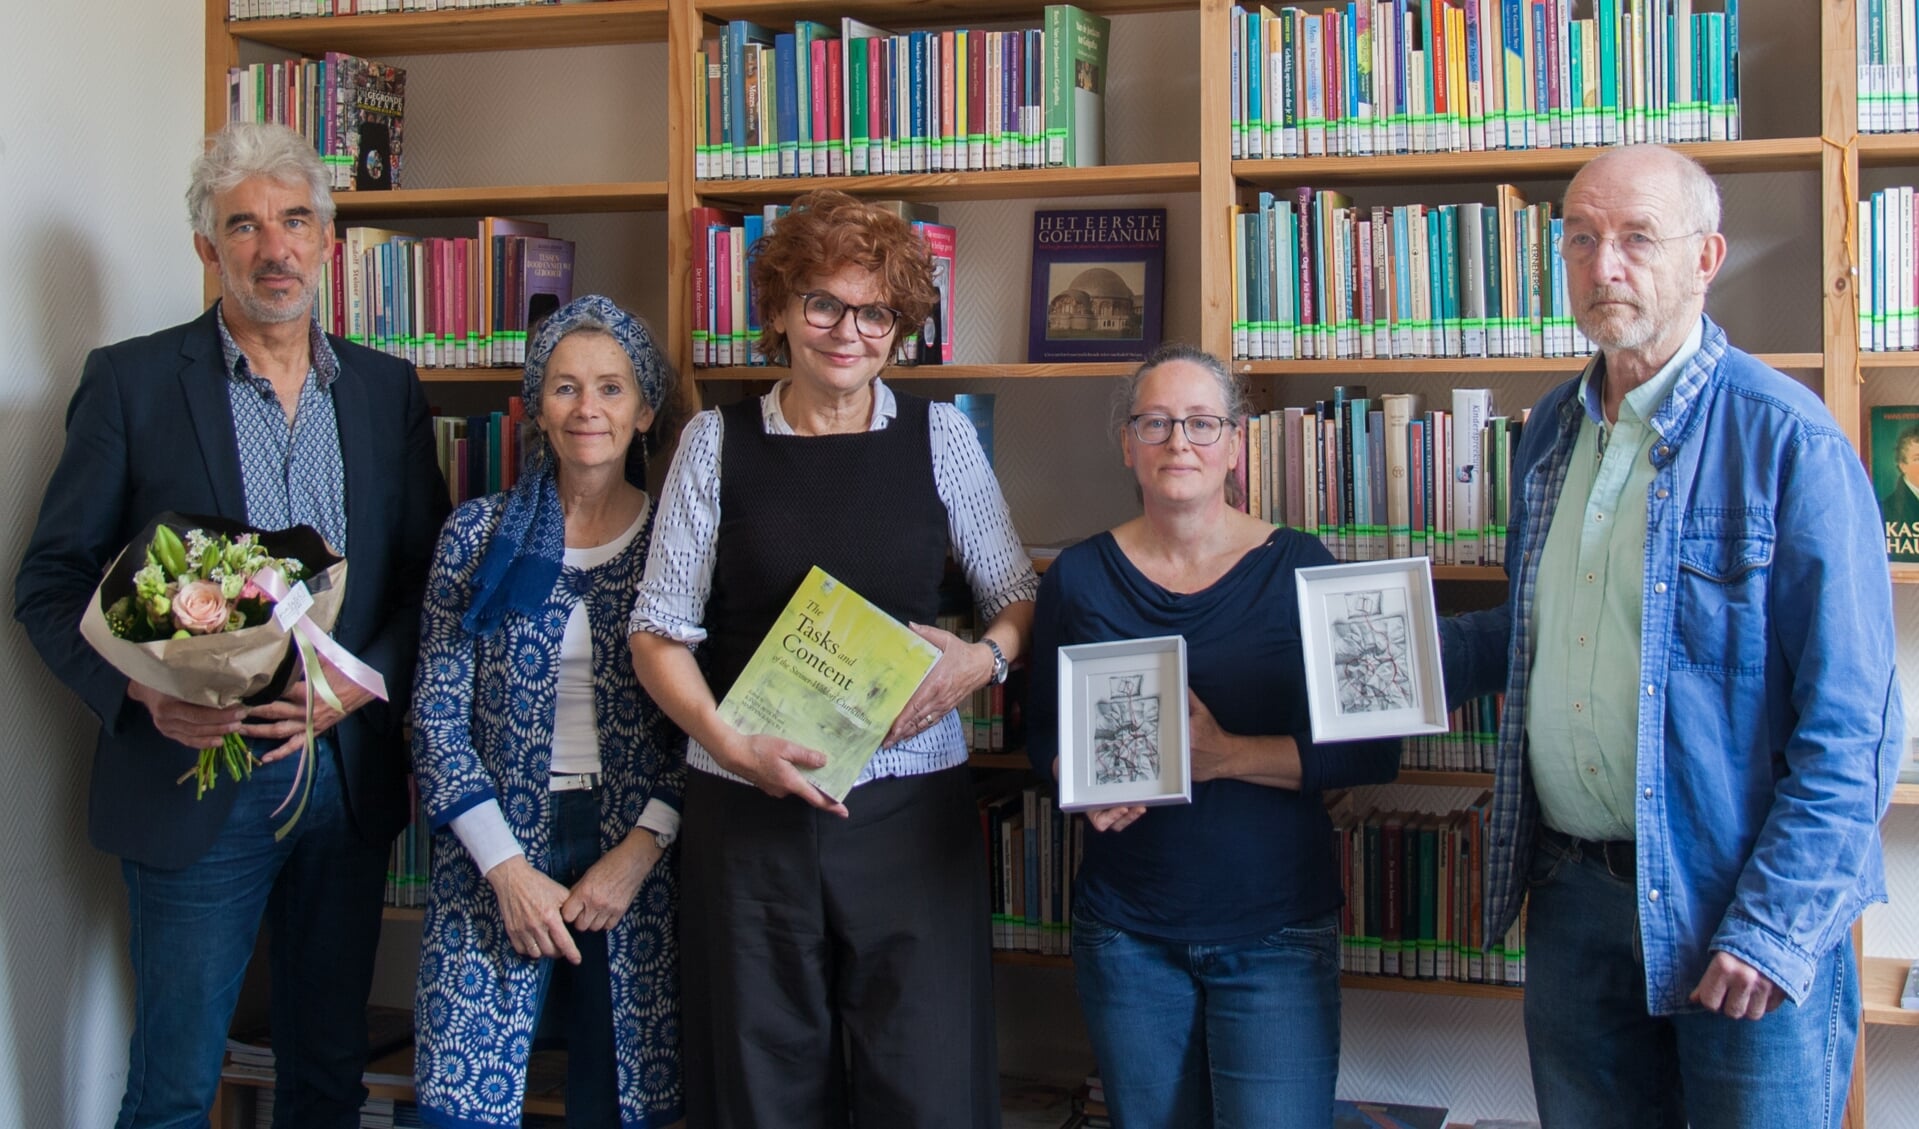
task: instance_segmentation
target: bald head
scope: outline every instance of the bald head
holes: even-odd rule
[[[1719,188],[1702,165],[1665,146],[1642,144],[1606,150],[1585,165],[1568,186],[1566,197],[1569,202],[1578,192],[1608,200],[1629,194],[1631,190],[1648,191],[1670,198],[1680,214],[1665,217],[1670,230],[1706,233],[1717,232],[1722,218]]]

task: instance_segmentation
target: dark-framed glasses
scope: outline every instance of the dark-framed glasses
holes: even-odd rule
[[[1175,425],[1183,427],[1188,442],[1195,446],[1209,446],[1217,443],[1226,429],[1235,423],[1230,417],[1216,415],[1198,414],[1180,418],[1158,413],[1142,413],[1129,416],[1128,423],[1136,439],[1147,445],[1162,445],[1171,438]]]
[[[829,292],[815,290],[800,295],[803,315],[808,324],[819,329],[833,329],[840,323],[849,309],[853,311],[856,329],[860,335],[870,338],[884,338],[891,334],[900,315],[899,310],[877,303],[852,306]]]
[[[1565,232],[1559,243],[1560,254],[1567,262],[1582,265],[1590,262],[1596,258],[1602,245],[1610,243],[1622,258],[1635,265],[1644,265],[1652,261],[1667,243],[1699,236],[1706,233],[1697,231],[1664,237],[1656,237],[1642,231],[1628,231],[1615,236],[1600,236],[1590,232]]]

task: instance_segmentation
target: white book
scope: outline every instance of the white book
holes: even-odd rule
[[[1451,461],[1455,563],[1473,565],[1482,563],[1481,540],[1485,514],[1483,444],[1485,422],[1491,414],[1491,393],[1489,389],[1457,388],[1452,391],[1453,432]]]

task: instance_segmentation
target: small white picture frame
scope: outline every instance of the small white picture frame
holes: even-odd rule
[[[1190,741],[1185,640],[1180,635],[1063,646],[1058,651],[1059,763],[1059,809],[1069,811],[1123,805],[1162,805],[1191,803]]]
[[[1448,721],[1429,557],[1414,557],[1303,568],[1295,573],[1313,740],[1322,743],[1447,732]]]

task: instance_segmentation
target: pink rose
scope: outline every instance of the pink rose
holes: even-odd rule
[[[176,627],[200,635],[220,632],[224,629],[228,616],[228,606],[218,581],[196,580],[184,584],[172,600],[172,614]]]

